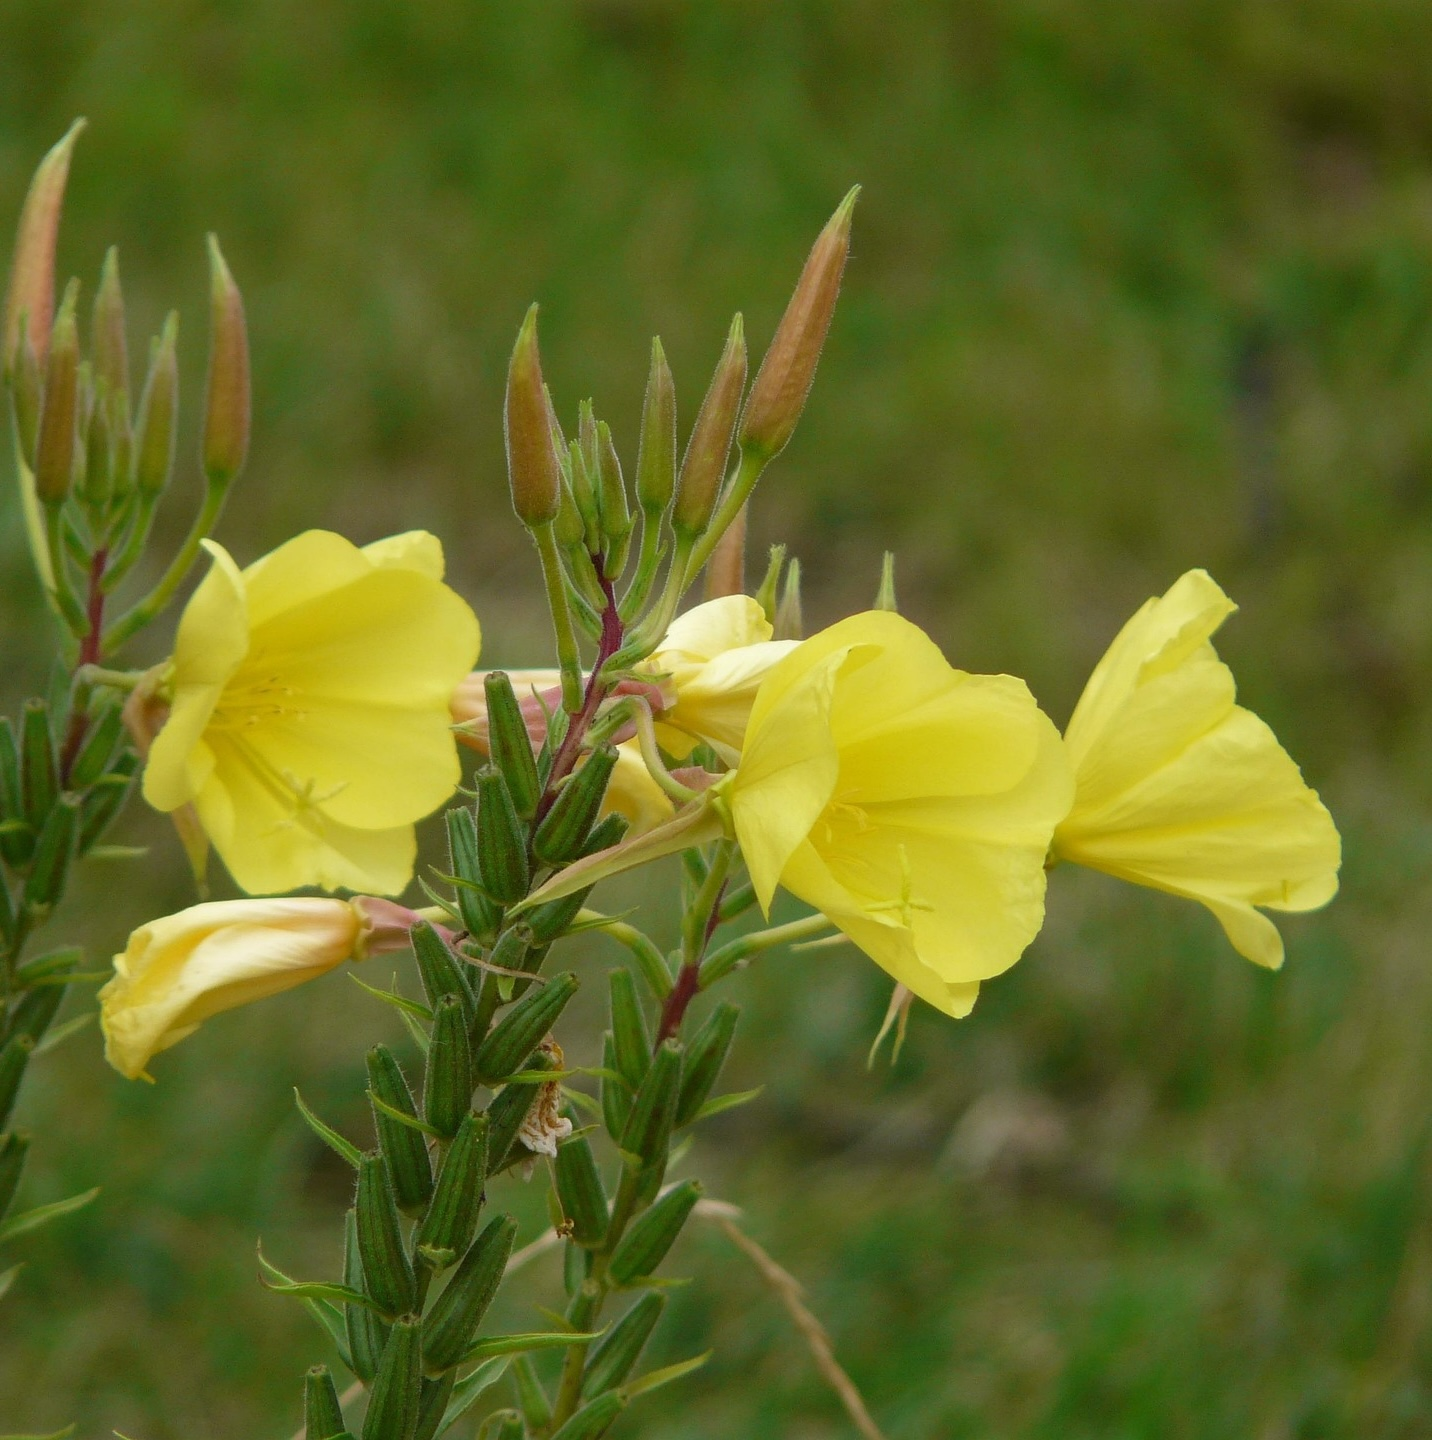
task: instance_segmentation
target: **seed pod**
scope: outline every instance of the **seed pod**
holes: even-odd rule
[[[344,1432],[345,1427],[338,1395],[328,1368],[321,1364],[310,1367],[305,1378],[305,1440],[332,1440]]]
[[[492,1100],[485,1111],[489,1123],[487,1172],[489,1176],[502,1167],[535,1100],[540,1086],[533,1084],[507,1084]],[[537,1052],[530,1057],[526,1067],[530,1070],[546,1070],[554,1067],[544,1054]]]
[[[446,812],[451,872],[455,878],[465,882],[454,887],[459,915],[468,933],[479,940],[485,940],[497,930],[501,920],[501,910],[484,891],[475,887],[481,885],[476,822],[473,811],[466,807],[456,807]]]
[[[470,1108],[473,1089],[473,1067],[468,1035],[468,1021],[461,1000],[449,995],[441,998],[435,1007],[431,1039],[427,1057],[424,1092],[424,1110],[426,1121],[446,1139],[452,1138]]]
[[[722,354],[695,423],[682,462],[672,514],[673,529],[680,535],[698,537],[708,526],[725,478],[727,460],[745,385],[747,362],[742,316],[735,315]]]
[[[594,1348],[587,1362],[582,1393],[588,1397],[596,1396],[621,1384],[633,1369],[646,1343],[665,1308],[666,1296],[658,1291],[648,1291],[637,1302]]]
[[[505,930],[499,935],[489,957],[490,964],[498,968],[484,973],[477,1001],[470,1036],[475,1051],[487,1034],[497,1008],[518,993],[514,979],[508,974],[498,972],[535,970],[545,956],[545,949],[533,954],[531,929],[523,921]]]
[[[566,783],[533,835],[532,846],[535,856],[549,864],[560,864],[575,858],[579,853],[597,817],[617,756],[614,746],[602,746],[591,754],[582,766]]]
[[[30,1036],[21,1034],[11,1037],[0,1050],[0,1128],[4,1127],[9,1121],[34,1043]]]
[[[120,740],[123,730],[122,706],[110,704],[94,719],[69,771],[68,786],[75,791],[82,790],[99,778],[103,773]]]
[[[615,1250],[610,1263],[610,1274],[618,1284],[627,1285],[652,1275],[661,1263],[685,1224],[702,1192],[700,1181],[688,1180],[674,1187],[634,1221]]]
[[[487,1116],[470,1112],[464,1118],[443,1160],[431,1202],[416,1231],[415,1244],[435,1251],[446,1250],[458,1257],[471,1245],[483,1199],[483,1188],[487,1173]]]
[[[478,844],[478,860],[483,888],[496,900],[504,904],[512,904],[526,894],[529,876],[525,834],[503,776],[494,766],[486,766],[477,773],[478,807],[476,821]]]
[[[384,1313],[390,1316],[402,1315],[414,1308],[416,1301],[415,1281],[412,1267],[405,1249],[388,1165],[381,1152],[374,1150],[364,1155],[360,1161],[356,1205],[357,1238],[367,1293]]]
[[[8,1132],[0,1136],[0,1218],[6,1214],[16,1192],[31,1142],[29,1134],[25,1132]]]
[[[58,796],[58,768],[48,706],[43,700],[33,699],[25,702],[22,714],[20,753],[24,817],[38,834]]]
[[[607,1432],[628,1403],[627,1398],[618,1392],[613,1391],[599,1397],[581,1408],[551,1436],[551,1440],[598,1440]]]
[[[228,486],[243,468],[248,454],[251,424],[251,392],[249,350],[242,297],[221,252],[216,235],[208,235],[211,281],[211,341],[202,442],[202,465],[210,487]]]
[[[405,1125],[384,1112],[375,1104],[373,1108],[375,1131],[393,1181],[396,1202],[400,1210],[411,1215],[422,1214],[433,1193],[433,1178],[427,1146],[423,1134],[413,1126]],[[397,1060],[386,1046],[378,1045],[369,1050],[366,1057],[370,1096],[416,1120],[417,1111],[410,1089]]]
[[[504,433],[509,481],[514,509],[521,523],[530,529],[545,525],[557,517],[561,472],[553,445],[548,403],[542,375],[537,335],[537,306],[530,306],[521,328],[510,361],[506,388]]]
[[[528,911],[525,918],[531,929],[534,943],[539,946],[547,946],[564,934],[583,906],[593,887],[589,886],[571,895],[543,903]]]
[[[639,1087],[649,1067],[652,1047],[632,974],[624,967],[609,972],[610,1007],[616,1066],[634,1092]]]
[[[633,1101],[631,1111],[620,1142],[620,1149],[649,1165],[664,1162],[679,1091],[683,1046],[672,1038],[659,1047]]]
[[[616,1062],[614,1036],[610,1030],[604,1034],[602,1066],[603,1070],[614,1073],[610,1075],[604,1074],[600,1081],[600,1097],[604,1124],[611,1138],[619,1143],[622,1137],[631,1111],[632,1093],[622,1080],[614,1077],[620,1075]]]
[[[479,1432],[478,1440],[525,1440],[527,1433],[521,1413],[510,1409],[492,1413],[484,1422]]]
[[[64,984],[51,983],[35,986],[24,994],[12,1014],[6,1036],[27,1035],[36,1045],[43,1038],[61,1005],[67,988]]]
[[[487,1085],[499,1083],[523,1068],[524,1063],[552,1028],[579,985],[576,975],[568,972],[533,990],[510,1010],[478,1047],[474,1062],[477,1079]]]
[[[33,848],[34,832],[26,823],[21,780],[21,770],[19,750],[9,716],[0,717],[0,819],[7,828],[0,830],[0,855],[12,869],[18,869],[26,863]]]
[[[36,494],[46,507],[58,507],[68,498],[73,478],[79,417],[79,343],[74,311],[78,294],[78,282],[72,280],[67,288],[54,326],[45,374],[44,397],[35,449],[34,479]]]
[[[493,763],[501,772],[518,815],[527,820],[534,814],[541,794],[541,787],[530,737],[509,676],[505,672],[495,671],[487,675],[484,683],[489,732],[489,751]]]
[[[607,1198],[591,1148],[585,1136],[576,1136],[560,1142],[557,1147],[555,1175],[557,1193],[564,1215],[572,1225],[571,1236],[579,1246],[592,1247],[600,1245],[605,1237],[609,1218]]]
[[[469,1347],[500,1284],[516,1233],[516,1222],[510,1215],[501,1215],[491,1221],[470,1248],[446,1288],[434,1303],[424,1325],[423,1364],[430,1373],[442,1372],[458,1364]]]
[[[626,817],[614,811],[604,817],[592,828],[580,850],[577,858],[582,858],[619,844],[625,837],[630,827],[630,823]],[[590,892],[583,890],[583,897]]]
[[[729,1003],[721,1002],[688,1044],[675,1120],[677,1128],[691,1123],[709,1096],[729,1051],[740,1011]]]
[[[474,1004],[474,999],[468,976],[468,967],[458,960],[443,938],[429,922],[420,919],[411,929],[411,942],[429,1004],[435,1008],[443,996],[452,996],[462,1004],[466,1021],[471,1021]]]
[[[417,1423],[411,1440],[433,1440],[444,1417],[457,1380],[456,1370],[452,1370],[437,1378],[425,1377],[421,1380]]]
[[[134,751],[126,751],[113,762],[107,774],[101,777],[83,796],[77,851],[81,858],[96,844],[125,805],[133,788],[133,778],[141,762]]]
[[[406,1315],[394,1323],[383,1352],[373,1383],[362,1435],[364,1440],[412,1440],[418,1423],[420,1396],[422,1323],[416,1315]]]
[[[81,813],[81,799],[75,795],[66,792],[58,798],[40,830],[23,892],[23,902],[26,910],[37,917],[47,915],[63,893],[75,852]]]
[[[173,473],[178,416],[177,313],[170,312],[160,336],[151,343],[149,370],[140,403],[133,455],[133,484],[142,496],[157,497],[167,488]]]
[[[372,1381],[387,1338],[388,1326],[365,1305],[349,1304],[344,1307],[345,1327],[348,1351],[354,1373],[366,1383]],[[358,1241],[356,1210],[351,1208],[346,1212],[343,1283],[350,1288],[367,1293]]]

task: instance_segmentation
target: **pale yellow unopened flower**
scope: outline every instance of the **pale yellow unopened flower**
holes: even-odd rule
[[[1255,907],[1286,911],[1308,911],[1329,902],[1337,890],[1341,840],[1331,816],[1265,722],[1235,703],[1235,681],[1209,640],[1236,606],[1204,571],[1195,569],[1182,576],[1164,596],[1149,600],[1125,626],[1098,663],[1064,737],[1077,781],[1074,806],[1055,832],[1053,856],[1198,901],[1216,916],[1237,951],[1270,969],[1283,963],[1283,942],[1274,924]]]
[[[765,677],[750,714],[739,766],[726,791],[737,837],[760,902],[767,910],[778,883],[819,910],[896,980],[947,1015],[966,1015],[974,1004],[980,982],[1010,967],[1038,932],[1044,915],[1045,861],[1050,836],[1072,800],[1072,779],[1057,730],[1039,709],[1023,682],[1008,676],[978,676],[955,670],[923,631],[893,612],[866,612],[843,621],[800,644]]]
[[[310,530],[240,572],[223,548],[206,543],[214,564],[184,610],[167,679],[172,709],[150,752],[142,786],[148,802],[165,813],[190,803],[238,884],[249,893],[279,892],[309,885],[396,894],[409,882],[415,858],[414,823],[444,803],[460,781],[460,766],[448,712],[452,694],[478,657],[479,625],[467,604],[442,582],[443,555],[437,538],[419,531],[359,548],[334,533]]]
[[[298,897],[203,903],[134,930],[123,953],[114,957],[115,974],[98,993],[108,1061],[129,1079],[143,1077],[151,1057],[187,1037],[212,1015],[288,990],[322,974],[347,960],[404,943],[407,929],[399,922],[417,918],[385,901]]]

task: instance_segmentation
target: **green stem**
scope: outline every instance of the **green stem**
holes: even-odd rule
[[[743,450],[735,472],[725,485],[724,496],[713,520],[699,540],[692,552],[683,577],[683,590],[695,579],[726,531],[740,512],[768,462],[767,458],[758,456]]]
[[[143,553],[158,506],[159,496],[141,493],[135,501],[127,532],[103,579],[103,588],[108,594],[117,587]]]
[[[581,711],[583,702],[583,688],[581,658],[569,611],[566,584],[551,525],[549,523],[531,530],[539,554],[550,612],[552,617],[562,678],[563,704],[568,713],[574,715]]]
[[[699,988],[704,990],[717,982],[750,957],[780,945],[815,938],[831,927],[831,923],[823,914],[815,914],[786,924],[751,933],[734,940],[712,952],[702,966]]]
[[[632,581],[621,601],[620,612],[623,621],[630,622],[644,607],[659,569],[664,549],[662,533],[663,513],[659,511],[654,514],[643,512],[643,525],[636,571]]]
[[[636,727],[637,737],[642,758],[652,778],[668,797],[680,807],[699,798],[699,792],[678,782],[667,769],[661,756],[655,732],[654,720],[649,706],[640,700],[634,700],[629,708]]]

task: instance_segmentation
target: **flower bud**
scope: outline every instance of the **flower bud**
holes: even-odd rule
[[[610,1030],[604,1033],[602,1064],[603,1074],[600,1080],[600,1099],[604,1124],[613,1141],[620,1143],[630,1114],[632,1103],[632,1091],[622,1076],[617,1064],[614,1035]]]
[[[219,247],[217,237],[210,233],[208,240],[211,275],[211,342],[202,443],[202,467],[211,487],[227,487],[243,468],[248,454],[251,425],[251,383],[247,333],[243,301]]]
[[[545,525],[555,519],[559,509],[561,472],[553,445],[548,403],[544,390],[537,336],[537,304],[531,305],[520,330],[509,365],[505,405],[505,441],[509,480],[514,508],[520,521],[530,529]]]
[[[628,1285],[651,1276],[663,1260],[685,1224],[702,1192],[700,1181],[688,1180],[676,1186],[658,1200],[631,1225],[611,1258],[610,1275],[620,1285]]]
[[[177,313],[171,312],[167,318],[161,336],[152,343],[149,370],[140,404],[133,459],[134,484],[142,496],[158,496],[167,488],[173,471],[178,416]]]
[[[487,674],[484,684],[489,734],[489,750],[493,763],[501,772],[517,814],[524,819],[530,819],[536,810],[542,792],[531,739],[510,678],[504,671],[492,671]]]
[[[861,187],[852,187],[816,241],[755,380],[744,413],[739,440],[743,452],[765,463],[788,443],[803,410],[832,317],[849,249],[852,211]]]
[[[337,1392],[327,1366],[319,1364],[309,1368],[305,1378],[305,1440],[333,1440],[344,1432],[345,1426]]]
[[[10,380],[18,347],[22,317],[27,317],[30,339],[41,366],[45,364],[49,349],[54,301],[55,258],[57,235],[73,145],[87,122],[79,118],[43,159],[34,175],[21,212],[4,315],[3,364],[5,379]]]
[[[431,1202],[416,1231],[416,1248],[451,1252],[454,1257],[464,1254],[472,1242],[482,1203],[488,1162],[488,1117],[469,1111],[464,1117],[444,1158]]]
[[[58,795],[58,768],[48,706],[44,700],[30,699],[23,706],[20,752],[24,819],[37,831],[43,825]]]
[[[503,776],[494,766],[486,766],[476,775],[478,858],[483,888],[496,900],[504,904],[514,903],[526,894],[529,876],[526,837]]]
[[[95,403],[91,406],[82,450],[83,466],[80,482],[80,496],[93,515],[102,517],[114,489],[114,447],[111,425],[113,410],[107,384],[101,380],[98,384]]]
[[[674,382],[659,338],[653,338],[651,362],[642,415],[636,478],[636,496],[649,524],[658,524],[673,495],[675,478],[677,436]]]
[[[632,1370],[666,1305],[666,1296],[658,1291],[652,1291],[643,1295],[637,1302],[592,1350],[586,1365],[583,1387],[584,1396],[597,1396],[621,1384]]]
[[[734,317],[725,347],[697,417],[683,458],[671,521],[677,533],[690,537],[700,536],[711,519],[725,476],[727,459],[745,385],[747,360],[742,318],[739,313]]]
[[[425,1321],[422,1357],[425,1368],[434,1374],[460,1364],[501,1282],[516,1234],[516,1222],[510,1215],[501,1215],[491,1221],[468,1251],[448,1285],[433,1305]]]
[[[657,1186],[665,1166],[668,1144],[678,1098],[683,1051],[680,1041],[666,1040],[657,1050],[646,1075],[636,1093],[619,1145],[624,1154],[640,1165],[645,1188],[650,1188],[651,1176],[655,1174]]]
[[[600,1440],[607,1432],[628,1403],[626,1397],[614,1391],[601,1396],[581,1408],[551,1436],[551,1440]]]
[[[345,1329],[348,1352],[354,1373],[366,1383],[373,1380],[386,1342],[388,1327],[367,1305],[349,1304],[345,1306]],[[343,1282],[349,1288],[367,1293],[357,1235],[356,1209],[350,1208],[346,1213]]]
[[[737,1007],[724,1002],[717,1006],[705,1023],[689,1041],[674,1124],[680,1128],[693,1121],[711,1093],[730,1048],[739,1016]]]
[[[488,1120],[488,1152],[487,1169],[489,1177],[502,1167],[536,1099],[539,1086],[523,1083],[506,1085],[490,1102],[485,1113]],[[546,1056],[538,1051],[527,1063],[527,1069],[544,1070],[552,1067]]]
[[[28,1133],[11,1131],[0,1136],[0,1218],[6,1214],[17,1190],[31,1142]]]
[[[477,1079],[487,1085],[500,1083],[523,1068],[532,1053],[555,1024],[562,1011],[577,990],[579,983],[576,975],[568,972],[554,978],[544,985],[535,988],[515,1004],[478,1047],[473,1063]]]
[[[380,1148],[388,1164],[399,1209],[409,1214],[421,1214],[433,1194],[433,1178],[427,1146],[423,1134],[413,1126],[403,1124],[374,1103],[373,1109],[374,1124]],[[366,1056],[370,1098],[417,1120],[417,1113],[411,1091],[396,1059],[385,1045],[371,1048]]]
[[[473,1089],[473,1062],[468,1036],[468,1023],[461,1001],[454,995],[444,995],[434,1007],[432,1032],[427,1056],[424,1093],[424,1112],[427,1122],[445,1139],[452,1139],[470,1107]]]
[[[416,1302],[416,1289],[413,1271],[404,1246],[390,1170],[380,1150],[365,1153],[360,1163],[355,1207],[358,1245],[365,1281],[365,1292],[386,1315],[395,1316],[409,1312]]]
[[[456,807],[447,811],[445,817],[448,835],[451,874],[458,883],[454,887],[459,915],[468,933],[477,939],[485,940],[497,929],[501,918],[499,909],[480,887],[480,873],[476,822],[472,809],[465,807]]]
[[[792,559],[788,565],[780,599],[773,623],[773,640],[800,640],[804,638],[801,592],[801,567],[798,559]]]
[[[631,971],[623,967],[609,972],[610,1006],[616,1067],[633,1091],[639,1087],[650,1065],[651,1044]]]
[[[596,453],[602,530],[606,543],[606,559],[603,569],[606,579],[616,579],[624,568],[631,533],[634,523],[629,510],[624,479],[609,427],[603,420],[597,424]]]
[[[25,910],[36,919],[47,916],[63,893],[75,852],[79,827],[81,803],[79,797],[66,792],[57,799],[38,835],[29,872],[25,879],[23,898]]]
[[[22,456],[33,471],[43,397],[43,383],[39,361],[28,334],[28,317],[22,317],[18,348],[10,379],[17,436]]]
[[[35,450],[34,478],[37,496],[47,507],[58,507],[67,498],[72,484],[79,415],[79,347],[75,311],[79,284],[73,280],[67,288],[55,324],[46,365],[44,395]]]
[[[411,1440],[417,1425],[419,1409],[423,1326],[418,1316],[409,1314],[395,1322],[385,1344],[373,1383],[362,1434],[363,1440]]]
[[[577,772],[569,778],[533,834],[532,851],[539,859],[549,864],[561,864],[576,857],[596,820],[617,756],[615,748],[608,745],[593,751]]]
[[[570,1223],[572,1239],[580,1246],[593,1247],[600,1245],[605,1238],[609,1219],[607,1199],[591,1148],[585,1136],[572,1136],[558,1144],[555,1168],[556,1191],[566,1220]]]
[[[127,403],[130,381],[123,295],[119,277],[117,250],[113,246],[106,252],[94,305],[91,335],[91,351],[96,377],[106,385],[111,396]]]

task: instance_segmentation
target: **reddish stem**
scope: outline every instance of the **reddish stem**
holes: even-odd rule
[[[686,1011],[700,989],[700,968],[712,936],[720,923],[720,905],[727,887],[723,882],[706,920],[700,949],[693,961],[683,965],[664,1004],[654,1048],[658,1049],[666,1040],[679,1033]]]
[[[102,584],[108,553],[107,547],[101,546],[91,557],[86,608],[87,630],[81,641],[75,670],[89,664],[97,664],[101,657],[105,596]],[[61,783],[65,783],[85,738],[88,722],[85,705],[78,704],[71,714],[60,758]]]

